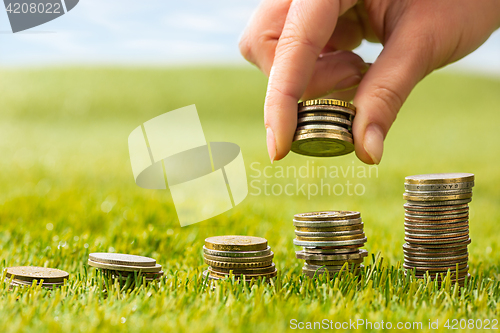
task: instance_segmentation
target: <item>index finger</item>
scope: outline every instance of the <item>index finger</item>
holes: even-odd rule
[[[304,92],[313,73],[316,61],[323,48],[329,40],[334,30],[339,15],[346,11],[355,4],[357,0],[292,0],[282,33],[277,45],[273,64],[270,74],[264,109],[264,115],[267,132],[267,142],[269,155],[272,161],[281,159],[289,152],[297,120],[297,103]]]

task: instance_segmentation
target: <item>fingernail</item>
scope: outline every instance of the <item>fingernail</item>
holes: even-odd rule
[[[274,162],[276,155],[276,145],[274,133],[270,127],[268,127],[267,130],[267,143],[268,153],[272,164]]]
[[[361,80],[361,76],[357,75],[354,75],[342,80],[334,87],[333,92],[337,92],[341,91],[350,90],[358,86]]]
[[[365,150],[372,160],[375,165],[380,163],[383,151],[384,134],[380,126],[374,123],[372,123],[367,126],[365,133],[363,146]]]

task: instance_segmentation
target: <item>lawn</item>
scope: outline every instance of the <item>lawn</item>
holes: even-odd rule
[[[291,322],[366,320],[372,322],[422,322],[422,332],[428,329],[429,322],[439,321],[439,331],[447,331],[444,325],[448,319],[498,319],[500,311],[500,240],[497,230],[500,220],[500,152],[500,80],[445,72],[435,73],[421,83],[409,98],[387,138],[384,156],[379,167],[368,169],[352,154],[337,158],[317,159],[292,154],[271,166],[268,161],[262,112],[266,85],[266,78],[254,68],[88,68],[0,70],[0,268],[22,265],[36,265],[63,269],[71,274],[66,286],[54,292],[33,288],[9,290],[7,283],[0,283],[0,331],[5,332],[86,332],[119,331],[136,332],[283,332],[292,330]],[[160,114],[189,104],[196,104],[207,140],[235,142],[241,147],[250,184],[248,197],[234,209],[204,222],[181,228],[168,190],[147,190],[135,186],[129,160],[127,142],[128,134],[141,123]],[[404,176],[438,172],[472,172],[477,176],[471,205],[469,261],[472,280],[464,290],[448,284],[440,287],[431,282],[406,278],[401,268],[404,241],[403,206]],[[370,253],[361,279],[355,281],[348,273],[330,282],[309,280],[300,275],[302,262],[295,258],[293,214],[317,210],[356,210],[361,212],[368,241],[365,247]],[[202,282],[203,263],[201,251],[206,236],[240,234],[266,237],[274,253],[279,275],[273,284],[246,285],[227,281],[218,283],[215,289],[205,288]],[[158,286],[143,287],[128,292],[113,288],[103,293],[97,281],[96,271],[86,265],[89,252],[121,252],[154,257],[164,267],[165,277]],[[314,193],[325,182],[345,189],[344,193]],[[293,195],[274,195],[286,184],[297,190]],[[331,171],[326,177],[311,173],[324,165]],[[279,170],[304,170],[300,179]],[[347,191],[347,182],[358,189],[357,193]]]

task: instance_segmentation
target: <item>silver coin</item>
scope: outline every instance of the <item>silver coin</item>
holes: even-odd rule
[[[304,124],[297,127],[296,131],[320,130],[335,130],[350,133],[345,127],[335,125],[327,124]]]
[[[474,182],[463,182],[462,183],[458,183],[436,184],[406,184],[404,185],[406,190],[415,191],[438,191],[447,190],[466,189],[470,189],[474,186]]]
[[[461,237],[468,237],[468,230],[466,231],[457,232],[443,233],[436,233],[430,234],[405,232],[405,236],[409,238],[427,239],[431,240],[441,241],[445,241],[445,239]]]
[[[355,111],[354,111],[350,109],[338,106],[330,105],[312,105],[310,106],[305,106],[299,107],[298,113],[299,115],[304,112],[319,111],[328,111],[334,113],[347,114],[345,115],[355,116]]]
[[[308,247],[329,246],[338,246],[349,245],[364,244],[367,240],[366,236],[365,238],[361,239],[352,240],[340,241],[316,241],[318,242],[312,241],[302,241],[295,239],[293,241],[294,245],[299,246]]]
[[[409,255],[405,254],[403,259],[407,259],[412,261],[421,262],[439,262],[437,261],[444,262],[463,261],[467,261],[468,259],[468,253],[466,253],[461,255],[455,256],[448,256],[432,257],[424,256],[426,257]]]
[[[345,127],[345,126],[349,127],[353,126],[350,120],[342,118],[336,116],[324,115],[309,115],[307,116],[302,116],[298,118],[298,125],[310,123],[327,123],[336,124]]]
[[[410,218],[408,219],[420,220],[418,219],[425,220],[441,220],[460,219],[464,219],[468,218],[469,214],[468,212],[465,213],[444,215],[446,214],[440,215],[421,215],[411,214],[405,213],[405,217]]]
[[[404,205],[405,210],[410,211],[417,211],[434,212],[438,213],[441,211],[448,211],[453,210],[468,209],[468,204],[455,205],[447,206],[416,206],[406,203]]]
[[[117,253],[89,253],[89,259],[95,262],[120,265],[140,266],[143,267],[154,267],[156,264],[156,260],[148,257],[127,254]]]
[[[410,206],[417,206],[415,207],[422,206],[424,207],[429,206],[443,206],[460,205],[469,203],[473,200],[471,198],[467,198],[467,199],[454,200],[438,201],[417,201],[407,200],[407,204]]]
[[[228,262],[241,263],[260,262],[264,262],[272,260],[274,256],[274,252],[270,252],[270,254],[264,256],[256,257],[231,257],[215,256],[208,254],[204,253],[204,258],[209,260],[216,261]]]
[[[94,261],[89,259],[88,262],[89,266],[92,266],[97,268],[104,269],[120,271],[141,271],[145,273],[150,272],[157,272],[161,271],[162,266],[157,264],[154,266],[146,266],[148,267],[142,266],[120,265],[103,263]]]
[[[360,224],[362,222],[361,218],[354,218],[356,219],[335,220],[327,221],[329,220],[315,221],[309,221],[299,220],[293,219],[293,225],[297,227],[331,227],[344,226]]]
[[[406,190],[405,193],[412,196],[445,196],[457,194],[472,193],[472,189],[468,188],[469,189],[455,189],[451,190],[431,191],[416,191]]]
[[[349,235],[353,235],[362,234],[364,230],[360,229],[357,229],[359,230],[342,231],[336,232],[313,232],[297,231],[296,229],[295,233],[297,236],[306,237],[332,237]]]
[[[409,244],[407,243],[403,244],[403,250],[410,252],[415,252],[434,253],[438,254],[439,253],[444,253],[468,250],[467,247],[471,242],[470,238],[469,240],[463,243],[454,244],[450,244],[447,246],[430,247],[427,245],[421,245]]]
[[[335,249],[331,248],[306,248],[305,247],[303,251],[307,254],[314,254],[329,255],[350,254],[354,254],[358,253],[359,249],[359,247],[363,246],[363,244],[360,244],[356,245],[352,245],[348,247],[340,247]]]
[[[451,210],[434,211],[422,210],[409,210],[405,208],[405,212],[406,214],[415,215],[429,216],[446,215],[459,214],[468,213],[469,209],[467,208]]]
[[[351,260],[360,259],[366,257],[368,254],[367,250],[361,249],[351,254],[330,254],[332,255],[324,254],[312,254],[305,251],[296,251],[296,258],[304,260],[329,260],[333,261],[344,260]]]
[[[426,239],[406,237],[405,235],[405,241],[412,244],[424,245],[427,247],[442,247],[449,246],[447,247],[458,246],[464,243],[463,242],[467,241],[467,236],[461,237],[452,238],[432,239]]]
[[[258,251],[226,251],[214,250],[206,248],[206,246],[203,246],[203,252],[206,254],[213,256],[228,257],[232,257],[236,258],[241,257],[259,257],[266,256],[272,253],[270,248],[268,245],[267,249]]]
[[[451,183],[470,182],[474,182],[474,174],[468,173],[440,173],[436,174],[430,174],[414,175],[405,177],[405,183],[410,184],[440,184]]]
[[[436,223],[438,224],[424,223],[418,223],[406,222],[405,220],[404,224],[405,228],[413,229],[432,230],[436,230],[436,231],[444,229],[452,229],[468,227],[468,221],[456,223],[446,224]]]

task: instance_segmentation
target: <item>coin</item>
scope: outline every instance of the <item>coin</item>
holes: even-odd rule
[[[336,220],[330,221],[301,221],[294,219],[292,224],[296,227],[313,227],[322,228],[324,227],[333,228],[341,226],[347,226],[362,225],[361,219],[359,218],[355,218],[357,219]]]
[[[212,250],[225,251],[259,251],[267,249],[267,240],[263,238],[251,236],[239,236],[231,235],[229,236],[220,236],[210,237],[205,240],[205,247]]]
[[[348,254],[357,253],[359,248],[363,246],[362,242],[361,244],[345,246],[335,247],[317,247],[313,248],[309,247],[304,247],[304,251],[305,253],[314,254],[333,255],[342,254]]]
[[[295,251],[297,259],[310,260],[331,260],[335,261],[342,260],[353,260],[363,258],[367,256],[368,252],[363,249],[358,250],[354,253],[348,254],[315,254],[309,253],[305,251]]]
[[[441,211],[451,211],[455,210],[468,209],[468,204],[453,205],[447,206],[416,206],[405,203],[404,206],[405,210],[408,211],[428,212],[431,213],[431,212],[440,214],[438,213]]]
[[[245,280],[249,279],[266,278],[271,278],[276,276],[277,275],[277,271],[275,268],[273,272],[265,273],[253,274],[249,272],[247,273],[236,273],[235,271],[231,270],[231,272],[222,272],[215,270],[210,266],[209,266],[208,270],[210,274],[211,275],[215,277],[222,278],[226,278],[226,277],[231,275],[231,274],[235,276],[239,275],[243,275],[245,278]]]
[[[359,230],[336,231],[326,232],[318,232],[300,231],[296,230],[295,232],[296,236],[307,237],[332,237],[341,236],[356,235],[363,234],[363,230],[361,229],[357,229]]]
[[[429,221],[433,220],[437,221],[438,220],[461,219],[468,218],[468,210],[467,212],[458,214],[449,214],[435,215],[421,215],[411,214],[405,213],[405,217],[415,220],[425,220]]]
[[[468,173],[439,173],[437,174],[426,174],[409,176],[405,178],[405,183],[410,184],[442,184],[453,183],[474,182],[474,174]]]
[[[421,207],[424,206],[424,207],[429,206],[442,206],[455,205],[466,204],[472,201],[472,200],[473,199],[470,198],[466,199],[457,200],[437,201],[417,201],[407,200],[407,204],[413,206]]]
[[[353,116],[352,115],[341,112],[340,113],[334,110],[312,110],[310,111],[304,110],[299,112],[298,117],[298,121],[301,119],[308,117],[319,117],[338,118],[346,120],[352,123]]]
[[[295,135],[292,143],[291,150],[296,153],[308,156],[327,157],[344,155],[354,151],[354,145],[352,139],[342,135],[331,133],[310,133],[308,134]]]
[[[296,214],[294,216],[294,221],[339,221],[356,219],[355,222],[360,223],[361,221],[359,212],[351,211],[318,211],[316,212],[312,212]]]
[[[156,264],[156,260],[151,258],[140,256],[127,254],[115,253],[90,253],[89,257],[92,261],[97,262],[112,264],[137,266],[146,267],[154,267]]]
[[[296,226],[295,229],[296,231],[309,232],[336,232],[345,231],[362,230],[364,225],[362,222],[361,223],[353,225],[342,226],[332,227],[304,227]]]
[[[450,262],[462,260],[467,260],[468,258],[468,253],[465,253],[460,255],[454,256],[444,256],[440,255],[439,257],[430,257],[424,254],[425,256],[406,255],[406,253],[404,257],[405,261],[407,259],[411,261],[422,262]]]
[[[348,240],[342,241],[303,241],[295,239],[293,241],[294,244],[298,246],[308,247],[327,246],[343,246],[347,245],[364,244],[367,240],[366,236],[365,238],[361,239]]]
[[[236,270],[241,269],[249,269],[272,266],[273,264],[272,260],[257,262],[232,262],[226,261],[210,260],[206,258],[204,258],[204,262],[208,265],[215,268],[215,267],[227,269],[232,269]]]
[[[46,284],[55,283],[62,283],[69,278],[69,273],[58,269],[42,267],[30,266],[19,266],[15,267],[11,267],[7,268],[5,275],[9,280],[12,276],[16,281],[24,281],[31,282],[35,280],[43,280]]]
[[[403,197],[405,200],[421,202],[422,201],[426,202],[429,201],[447,201],[465,199],[470,198],[472,197],[472,193],[457,194],[453,195],[435,196],[429,195],[431,196],[420,196],[410,195],[404,192]]]
[[[474,186],[474,182],[463,182],[461,183],[436,184],[406,184],[404,185],[406,190],[415,191],[438,191],[442,190],[463,189],[469,189],[473,187]]]
[[[444,196],[461,194],[472,193],[472,189],[468,188],[470,189],[456,189],[450,190],[430,191],[414,191],[408,190],[404,191],[409,195],[416,196]]]
[[[454,228],[441,229],[411,228],[405,227],[405,231],[409,234],[422,234],[439,236],[451,233],[460,233],[464,232],[468,233],[469,231],[468,225],[464,226],[466,227]]]
[[[465,222],[447,223],[442,224],[440,222],[435,224],[429,223],[408,222],[406,221],[404,222],[405,230],[406,228],[413,229],[424,229],[430,232],[433,230],[448,229],[454,229],[468,227],[468,221],[466,220]]]
[[[409,237],[405,237],[405,241],[409,242],[410,243],[420,244],[424,244],[430,247],[433,246],[442,246],[443,244],[458,243],[465,241],[469,238],[467,234],[466,236],[450,238],[438,238],[428,239]]]
[[[124,265],[110,264],[98,262],[92,261],[94,260],[89,259],[88,261],[88,265],[94,267],[102,269],[114,270],[119,271],[140,271],[145,273],[150,272],[157,272],[161,271],[162,266],[157,264],[154,266],[140,266]]]
[[[331,131],[336,134],[338,130],[339,131],[346,134],[342,134],[352,138],[352,134],[349,132],[347,128],[341,126],[328,124],[299,124],[301,125],[296,128],[296,133],[307,133],[311,131],[317,131],[315,130],[326,131]]]
[[[412,219],[405,217],[404,221],[408,223],[421,224],[437,225],[452,224],[459,223],[468,222],[468,218],[444,220],[438,220],[440,221],[432,220],[427,220],[419,219],[421,220],[413,219]]]
[[[265,250],[255,251],[221,251],[209,249],[205,246],[203,246],[203,251],[204,253],[212,256],[231,257],[238,258],[242,258],[259,257],[266,256],[272,253],[270,247],[268,246]]]
[[[441,233],[415,233],[405,232],[405,235],[409,238],[426,239],[442,241],[446,238],[447,240],[451,238],[455,238],[466,237],[468,238],[468,230],[466,231],[455,232]]]
[[[439,216],[448,215],[459,214],[468,213],[469,211],[468,207],[466,208],[451,210],[434,211],[420,210],[411,210],[405,209],[405,214],[407,214],[410,216]]]
[[[403,264],[403,267],[407,269],[414,269],[418,272],[423,271],[442,272],[446,272],[447,270],[456,271],[456,265],[451,265],[446,267],[424,266],[410,266],[406,264]],[[469,267],[468,267],[467,263],[463,263],[465,264],[458,265],[458,269],[459,273],[468,270]]]
[[[337,115],[319,115],[314,114],[310,115],[306,115],[308,116],[301,115],[298,119],[298,123],[299,125],[309,123],[329,123],[348,127],[352,126],[352,124],[350,120],[336,116]]]
[[[323,265],[312,265],[305,263],[303,267],[303,271],[322,272],[326,271],[327,270],[330,272],[337,272],[341,270],[344,266],[344,264],[331,266]],[[348,269],[352,269],[361,266],[358,264],[348,264],[346,265]]]
[[[270,254],[264,256],[256,257],[226,257],[216,256],[210,255],[205,253],[204,256],[205,259],[219,261],[232,262],[241,263],[260,262],[272,260],[274,256],[274,252],[270,252]]]
[[[312,237],[298,236],[297,234],[296,238],[297,240],[306,241],[318,241],[316,242],[333,241],[335,242],[340,241],[352,240],[361,239],[365,239],[365,235],[362,231],[361,233],[353,235],[342,236],[322,237]]]
[[[358,258],[360,259],[337,260],[322,260],[324,259],[318,260],[309,260],[311,259],[306,260],[306,263],[310,265],[329,266],[336,266],[340,265],[341,267],[344,263],[353,264],[359,264],[363,262],[363,258]]]
[[[335,99],[314,99],[312,100],[307,100],[302,102],[298,104],[299,110],[303,110],[308,107],[313,106],[323,106],[321,107],[330,106],[334,106],[343,108],[347,108],[347,109],[355,112],[356,110],[355,106],[352,104],[341,100]]]
[[[439,252],[458,251],[466,248],[471,242],[470,237],[468,240],[458,243],[440,244],[437,246],[432,246],[432,244],[428,244],[424,245],[420,244],[404,244],[402,248],[412,251],[420,251]]]

